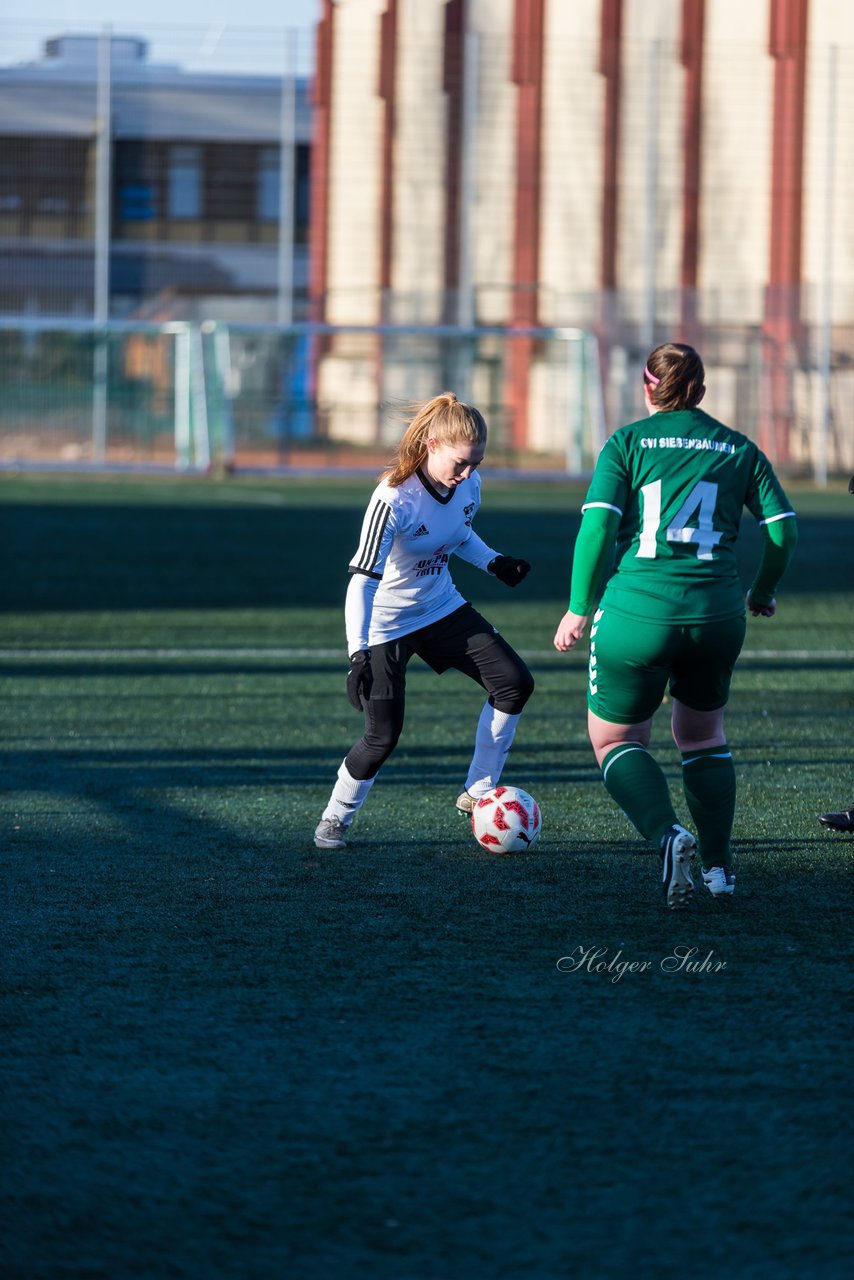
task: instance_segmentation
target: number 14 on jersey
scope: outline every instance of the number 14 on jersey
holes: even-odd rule
[[[699,481],[694,486],[666,528],[665,537],[668,542],[693,545],[700,560],[713,560],[715,547],[724,534],[713,527],[718,485],[708,481]],[[657,534],[661,526],[662,480],[657,480],[641,487],[642,519],[637,558],[655,558],[657,553]]]

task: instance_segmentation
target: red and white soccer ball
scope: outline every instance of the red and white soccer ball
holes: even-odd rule
[[[519,853],[530,849],[536,842],[540,834],[542,822],[539,805],[530,794],[520,788],[509,786],[498,786],[477,801],[472,812],[472,829],[476,840],[485,850],[499,854]]]

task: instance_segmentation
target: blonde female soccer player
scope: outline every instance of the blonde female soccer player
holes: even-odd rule
[[[732,673],[745,636],[745,607],[735,559],[735,544],[744,507],[759,521],[764,536],[760,568],[745,600],[753,617],[772,617],[776,609],[774,593],[797,541],[796,520],[790,504],[768,460],[751,440],[712,418],[698,407],[705,391],[703,362],[693,347],[669,341],[650,353],[643,374],[648,418],[622,427],[609,438],[600,454],[582,510],[583,517],[574,552],[569,609],[558,625],[553,644],[562,652],[579,642],[591,618],[588,684],[588,731],[606,788],[636,828],[661,853],[664,897],[669,909],[685,909],[693,894],[692,864],[698,842],[678,821],[664,774],[649,751],[652,719],[668,686],[672,701],[672,734],[681,754],[684,797],[697,832],[704,883],[714,897],[726,900],[736,887],[730,843],[735,811],[735,771],[723,724]],[[616,568],[596,609],[597,593],[616,542]]]
[[[420,408],[403,435],[394,464],[382,477],[368,504],[357,550],[348,568],[351,575],[344,608],[349,661],[347,692],[351,705],[364,713],[364,733],[346,755],[314,836],[318,848],[345,848],[349,826],[364,803],[380,768],[397,744],[404,723],[406,666],[416,654],[438,674],[455,667],[479,683],[488,693],[476,730],[473,758],[456,806],[469,813],[475,799],[497,785],[522,711],[534,688],[533,676],[517,653],[457,590],[449,572],[453,554],[496,576],[508,587],[516,587],[531,570],[528,561],[500,554],[484,543],[471,527],[480,503],[481,480],[476,471],[484,456],[488,429],[481,413],[446,391]]]

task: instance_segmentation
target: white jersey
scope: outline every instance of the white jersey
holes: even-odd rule
[[[382,481],[372,495],[363,522],[358,550],[350,563],[351,580],[345,611],[349,653],[393,640],[442,619],[466,603],[449,574],[449,560],[454,553],[483,570],[498,553],[486,545],[472,529],[472,522],[480,504],[481,479],[475,471],[444,496],[438,493],[422,473],[417,472],[395,488]]]

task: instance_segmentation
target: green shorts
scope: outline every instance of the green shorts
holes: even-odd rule
[[[601,718],[615,724],[636,724],[651,718],[660,706],[667,687],[671,695],[693,710],[710,711],[723,707],[728,700],[732,674],[744,640],[746,625],[745,616],[693,624],[667,623],[630,618],[607,608],[598,609],[591,625],[588,677],[588,708]]]

